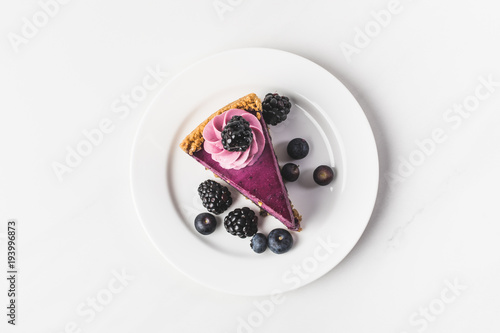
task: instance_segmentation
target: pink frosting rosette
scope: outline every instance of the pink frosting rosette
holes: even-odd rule
[[[215,117],[207,123],[203,131],[204,143],[204,150],[211,155],[212,159],[218,162],[224,169],[234,169],[238,170],[254,164],[262,154],[265,144],[265,140],[262,127],[260,122],[255,115],[243,110],[237,109],[231,109]],[[253,137],[250,147],[245,151],[229,151],[224,149],[221,140],[221,133],[226,125],[234,116],[242,116],[245,120],[249,122]]]

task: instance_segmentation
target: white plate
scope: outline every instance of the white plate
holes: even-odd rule
[[[345,257],[358,241],[370,218],[376,198],[379,176],[377,151],[372,131],[362,109],[345,86],[325,69],[302,57],[278,50],[253,48],[234,50],[215,55],[193,65],[171,80],[157,96],[141,121],[134,145],[131,163],[131,185],[136,208],[145,230],[157,248],[170,263],[195,281],[217,290],[239,295],[266,295],[291,290],[311,282],[328,272]],[[192,224],[196,215],[205,211],[197,194],[197,187],[204,179],[214,179],[213,175],[181,150],[178,145],[189,132],[214,111],[240,97],[252,92],[263,98],[267,92],[275,91],[290,97],[294,105],[286,122],[271,128],[274,146],[281,165],[292,160],[286,155],[286,144],[295,137],[305,138],[310,144],[310,153],[305,159],[298,161],[302,174],[297,182],[287,184],[291,200],[303,216],[302,231],[293,233],[295,245],[287,254],[276,255],[269,251],[259,255],[249,248],[250,239],[240,239],[227,233],[221,222],[228,211],[218,217],[220,225],[213,234],[206,236],[197,233]],[[321,164],[333,165],[339,174],[331,186],[321,187],[312,182],[312,171]],[[272,217],[259,218],[259,230],[266,234],[272,229],[284,226]],[[231,188],[235,200],[231,208],[248,206],[258,212],[258,208]]]

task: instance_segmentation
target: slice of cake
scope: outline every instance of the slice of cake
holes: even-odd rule
[[[293,207],[288,197],[288,193],[282,179],[277,159],[274,150],[268,128],[262,116],[262,105],[260,99],[253,93],[243,97],[212,114],[190,133],[182,142],[180,146],[183,150],[206,168],[225,181],[265,211],[279,220],[290,230],[299,230],[301,217]]]

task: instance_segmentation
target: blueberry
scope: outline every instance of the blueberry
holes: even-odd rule
[[[282,254],[290,250],[293,244],[293,239],[291,235],[287,230],[283,229],[274,229],[269,233],[268,238],[268,246],[270,250],[274,253],[278,254]]]
[[[216,220],[214,215],[207,213],[202,213],[198,215],[197,215],[194,222],[195,228],[200,234],[204,235],[208,235],[214,232],[216,228],[217,224]]]
[[[300,171],[298,165],[291,163],[287,163],[282,167],[281,172],[282,178],[287,181],[293,182],[297,180],[300,174]]]
[[[321,165],[314,170],[313,177],[314,180],[318,185],[325,186],[331,183],[334,177],[335,176],[334,171],[331,167],[325,165]]]
[[[267,248],[267,239],[265,235],[261,233],[256,233],[251,240],[250,245],[251,248],[257,253],[263,253]]]
[[[309,151],[309,146],[306,140],[305,140],[301,138],[296,138],[292,140],[288,143],[287,149],[288,155],[294,159],[302,159],[308,155]]]

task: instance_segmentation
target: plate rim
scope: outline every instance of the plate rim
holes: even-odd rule
[[[187,66],[171,77],[156,93],[146,107],[144,113],[138,123],[136,132],[133,139],[129,170],[129,176],[130,186],[134,207],[138,218],[143,230],[154,247],[159,251],[163,258],[185,276],[198,283],[204,286],[214,290],[235,295],[256,296],[262,296],[269,295],[273,292],[261,293],[241,293],[229,291],[206,283],[186,272],[180,267],[164,253],[157,243],[148,229],[139,208],[136,194],[136,187],[134,179],[134,173],[135,169],[134,162],[138,153],[137,149],[142,129],[151,110],[158,101],[165,91],[181,77],[194,68],[204,63],[219,57],[228,55],[232,53],[245,52],[270,52],[298,58],[302,61],[314,66],[328,74],[332,79],[338,81],[348,92],[359,107],[361,111],[363,119],[368,126],[368,135],[374,149],[370,152],[374,154],[373,164],[369,167],[376,169],[374,173],[375,177],[372,192],[369,196],[370,198],[370,205],[366,204],[369,213],[362,226],[362,230],[357,237],[352,239],[352,244],[338,262],[332,266],[327,268],[324,272],[315,276],[311,279],[296,287],[288,288],[282,292],[287,292],[300,288],[315,281],[329,272],[347,257],[358,243],[371,220],[378,197],[378,193],[380,185],[380,164],[378,148],[373,129],[365,112],[353,93],[343,82],[332,73],[320,65],[309,59],[291,52],[271,48],[251,47],[231,49],[215,53],[198,60]]]

